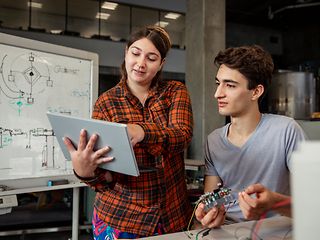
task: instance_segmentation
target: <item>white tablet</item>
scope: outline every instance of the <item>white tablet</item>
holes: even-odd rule
[[[81,129],[86,129],[88,140],[93,133],[100,135],[96,144],[95,149],[99,149],[107,146],[111,146],[111,151],[106,155],[114,157],[114,160],[103,164],[99,167],[112,171],[134,176],[138,176],[140,175],[133,149],[127,131],[127,126],[123,124],[91,119],[80,118],[71,116],[47,112],[47,116],[64,156],[67,160],[71,160],[70,155],[63,141],[63,137],[67,137],[72,140],[73,143],[76,148],[78,143]]]

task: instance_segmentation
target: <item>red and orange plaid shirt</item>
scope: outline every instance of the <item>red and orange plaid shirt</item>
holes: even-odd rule
[[[191,215],[191,207],[188,202],[186,184],[183,152],[190,142],[192,137],[193,123],[191,104],[187,90],[184,84],[174,81],[161,81],[151,89],[144,107],[140,102],[129,90],[125,81],[121,81],[118,85],[101,95],[95,105],[92,118],[114,122],[139,124],[145,131],[145,139],[135,146],[134,150],[138,165],[157,168],[157,172],[141,173],[139,177],[130,176],[117,173],[113,173],[113,182],[112,187],[105,185],[104,170],[96,171],[100,174],[96,181],[87,183],[97,191],[95,205],[99,218],[112,227],[125,232],[129,232],[144,236],[152,235],[158,223],[161,222],[166,233],[180,231],[186,228]]]

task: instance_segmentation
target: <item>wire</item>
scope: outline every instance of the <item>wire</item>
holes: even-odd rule
[[[206,228],[201,230],[196,234],[196,240],[200,239],[198,238],[201,233],[203,233],[202,237],[203,237],[209,234],[209,233],[211,229],[210,228]]]
[[[272,209],[276,209],[281,207],[291,205],[291,198],[289,198],[287,199],[277,203],[272,206]]]
[[[227,207],[225,211],[225,215],[226,214],[230,207],[231,207],[236,204],[237,200],[233,200],[235,201],[228,203]]]
[[[192,235],[191,232],[189,236],[189,232],[188,234],[185,230],[184,232],[190,240]],[[190,235],[191,235],[191,236],[190,237]]]
[[[193,235],[190,231],[190,228],[192,220],[195,214],[195,212],[198,206],[203,200],[202,196],[206,196],[205,197],[209,196],[210,193],[205,193],[205,194],[201,196],[199,200],[197,201],[190,219],[187,227],[187,231],[185,231],[185,233],[188,237],[190,240]],[[223,203],[220,203],[226,206],[227,205],[227,207],[224,214],[226,214],[227,210],[237,202],[236,200],[233,200],[232,203],[229,198],[229,202],[230,201],[228,204],[223,204],[228,200],[226,198],[230,196],[232,197],[230,194],[231,189],[226,189],[228,191],[226,196],[224,194],[219,198],[223,198]],[[209,233],[211,229],[210,228],[206,228],[204,229],[203,229],[196,234],[196,240],[198,239],[200,233],[204,232],[202,236],[203,237],[209,234]],[[221,188],[222,187],[217,188],[220,190]],[[225,190],[225,189],[222,190],[226,191]]]
[[[187,228],[187,232],[185,232],[189,238],[192,238],[190,237],[194,235],[190,232],[190,226],[196,210],[198,206],[200,203],[200,201],[197,201],[192,214],[189,221]]]
[[[291,198],[288,198],[288,199],[281,201],[275,204],[269,209],[262,214],[261,215],[259,220],[255,222],[255,223],[252,228],[251,233],[251,239],[253,240],[257,239],[254,237],[257,236],[259,240],[263,240],[262,239],[258,234],[259,229],[262,223],[263,219],[265,219],[267,215],[267,213],[273,210],[286,206],[291,205]],[[286,232],[286,234],[285,237],[287,234]]]
[[[259,240],[263,240],[258,234],[258,230],[262,222],[262,221],[265,217],[265,214],[263,217],[263,214],[257,222],[256,220],[251,229],[250,239],[252,240],[255,240],[257,236],[257,238]]]
[[[284,235],[282,239],[285,240],[290,232],[292,232],[292,228],[288,229],[288,230]]]

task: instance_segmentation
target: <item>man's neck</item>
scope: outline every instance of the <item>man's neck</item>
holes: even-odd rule
[[[251,135],[255,130],[259,123],[261,119],[261,115],[263,115],[258,111],[254,111],[249,113],[242,116],[236,117],[231,117],[231,124],[228,133],[228,137],[229,141],[233,143],[235,145],[240,147],[245,144],[245,142],[249,139]]]

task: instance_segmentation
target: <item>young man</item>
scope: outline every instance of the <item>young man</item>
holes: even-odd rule
[[[299,125],[291,118],[283,116],[270,114],[262,114],[259,109],[259,103],[264,95],[271,81],[274,66],[271,55],[258,46],[246,46],[242,47],[229,48],[219,53],[215,59],[215,64],[219,67],[216,78],[217,89],[214,95],[218,102],[219,114],[231,117],[231,123],[212,132],[208,137],[205,149],[206,170],[205,175],[205,192],[210,192],[217,188],[218,183],[222,183],[224,187],[229,187],[234,193],[234,199],[238,201],[227,209],[215,207],[206,212],[203,204],[199,204],[196,213],[196,217],[205,227],[217,227],[224,223],[226,217],[234,221],[242,221],[246,219],[256,219],[260,217],[261,209],[270,208],[271,198],[268,204],[260,198],[264,194],[259,194],[258,189],[250,185],[260,183],[270,192],[285,196],[290,194],[289,178],[290,170],[290,155],[296,148],[299,142],[305,139],[305,135]]]

